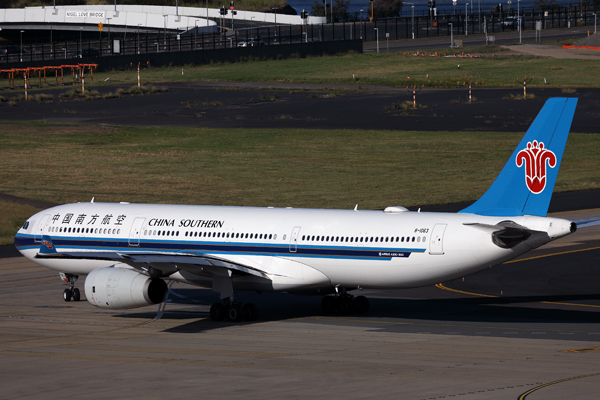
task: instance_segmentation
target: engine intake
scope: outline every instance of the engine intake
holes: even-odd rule
[[[86,297],[91,304],[100,308],[117,309],[131,309],[160,303],[166,298],[168,291],[167,285],[162,279],[149,277],[130,269],[110,267],[93,270],[87,277],[84,284]]]

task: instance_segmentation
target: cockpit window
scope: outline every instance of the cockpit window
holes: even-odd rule
[[[27,230],[29,226],[29,221],[26,221],[22,228],[23,230]]]

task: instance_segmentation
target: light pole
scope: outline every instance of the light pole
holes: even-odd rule
[[[208,13],[208,0],[206,0],[206,19],[207,27],[209,26]]]
[[[411,25],[412,35],[412,39],[415,39],[414,28],[414,3],[411,7]]]
[[[109,49],[111,52],[112,55],[112,47],[110,35],[110,20],[113,18],[107,18],[108,24],[107,22],[108,28],[108,35]]]
[[[164,35],[163,44],[166,45],[166,20],[168,15],[163,15],[164,19]]]
[[[449,47],[453,48],[453,24],[451,23],[447,24],[450,26],[451,40],[451,46]]]
[[[22,35],[24,32],[24,30],[21,30],[20,33],[20,50],[19,48],[20,56],[20,62],[22,62],[22,45],[23,47]],[[8,59],[8,50],[7,52],[7,61]]]
[[[402,3],[405,4],[410,4],[411,6],[412,15],[411,18],[412,36],[412,39],[415,39],[414,30],[414,3],[406,2]]]
[[[256,16],[252,16],[250,19],[251,19],[251,37],[253,37],[253,20],[255,17]]]
[[[594,33],[595,35],[597,31],[596,28],[596,13],[593,13],[594,19]]]
[[[465,36],[468,36],[468,7],[469,3],[466,3],[465,6]]]
[[[194,43],[194,49],[197,50],[197,24],[198,20],[195,20],[195,26]]]
[[[520,45],[522,40],[521,27],[520,10],[520,0],[516,0],[518,1],[518,16],[517,20],[519,33],[520,43]]]
[[[82,37],[82,33],[83,27],[80,27],[80,33],[79,50],[79,57],[82,58],[83,56],[83,52]]]
[[[140,38],[139,34],[140,32],[140,28],[141,24],[137,24],[138,27],[137,32],[137,54],[140,54]]]
[[[478,32],[481,33],[481,17],[480,4],[480,0],[476,0],[478,1]]]
[[[377,49],[377,53],[379,53],[379,43],[378,32],[378,28],[374,28],[374,29],[376,32]]]
[[[275,21],[274,21],[275,23],[275,40],[277,40],[277,24],[276,20],[277,14],[277,10],[280,9],[276,7],[271,9],[275,11],[274,12],[275,16],[274,15]]]

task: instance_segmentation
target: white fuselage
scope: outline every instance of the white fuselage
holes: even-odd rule
[[[551,218],[526,216],[506,217],[490,217],[471,214],[431,213],[409,212],[396,207],[388,212],[374,211],[169,205],[92,203],[77,203],[54,207],[32,216],[26,229],[20,229],[14,242],[25,256],[46,267],[71,274],[86,274],[95,269],[114,265],[115,261],[80,259],[36,259],[43,235],[51,237],[57,251],[98,252],[104,251],[146,254],[201,254],[262,271],[269,281],[253,276],[234,278],[235,289],[245,290],[302,290],[336,286],[374,288],[412,287],[432,284],[473,273],[509,260],[545,243],[570,233],[570,221]],[[541,233],[511,248],[502,248],[493,243],[491,231],[472,225],[493,226],[506,220]],[[159,263],[155,266],[172,279],[199,285],[201,276],[210,277],[210,268],[200,272],[172,263],[168,266]]]

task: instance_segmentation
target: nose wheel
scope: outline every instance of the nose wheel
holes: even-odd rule
[[[64,284],[69,286],[69,288],[65,289],[63,293],[63,297],[64,301],[69,302],[72,300],[75,301],[80,301],[80,293],[79,289],[74,287],[75,283],[78,279],[78,275],[68,274],[60,272],[60,277]]]

